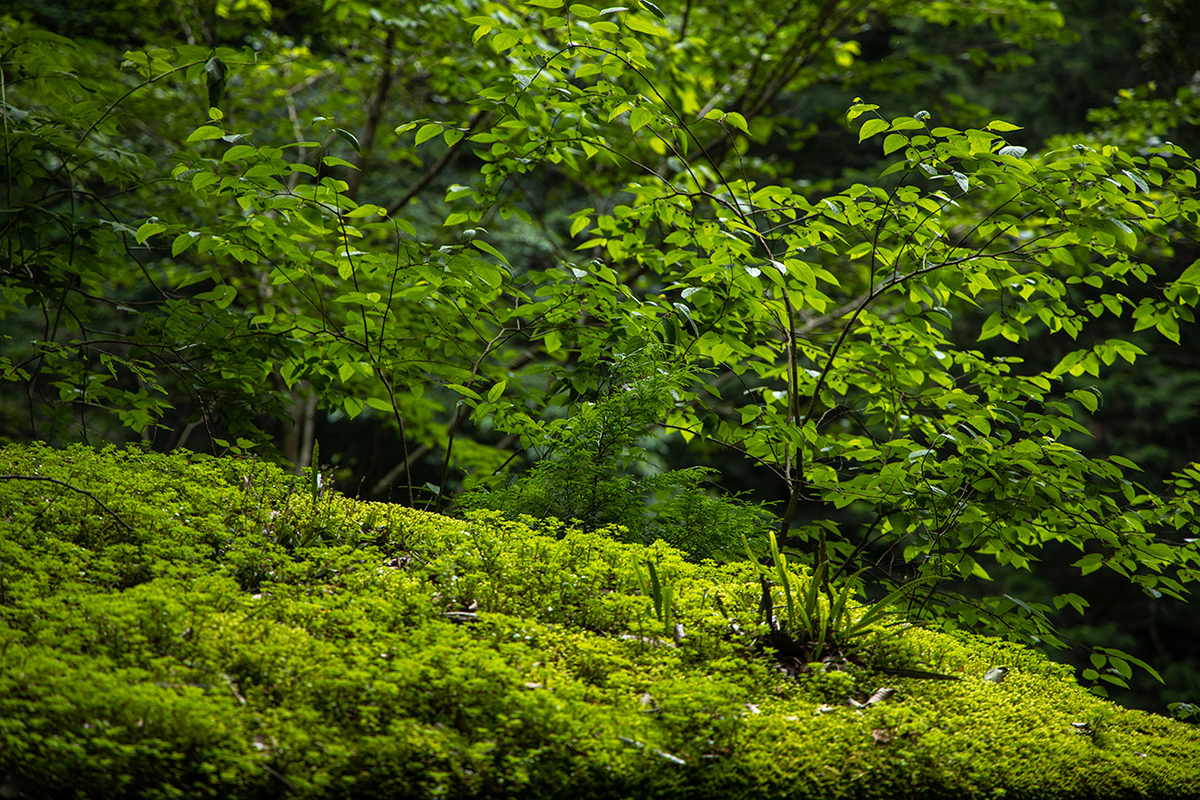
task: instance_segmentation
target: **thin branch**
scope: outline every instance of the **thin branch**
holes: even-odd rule
[[[462,146],[469,140],[470,134],[485,119],[489,112],[485,110],[479,110],[467,123],[467,135],[446,149],[441,156],[417,181],[408,191],[386,209],[389,216],[394,215],[422,191],[454,160]]]
[[[80,146],[88,137],[124,100],[137,91],[161,79],[205,62],[203,61],[195,61],[187,64],[181,65],[159,75],[150,78],[138,85],[131,88],[110,104],[103,114],[93,122],[83,133],[76,142],[76,147]]]
[[[0,480],[14,480],[37,481],[52,483],[87,496],[97,503],[103,510],[113,517],[116,522],[131,532],[136,531],[116,513],[91,492],[84,490],[62,481],[48,477],[20,475],[0,475]]]
[[[777,465],[771,463],[750,453],[746,450],[734,444],[717,439],[695,431],[685,427],[662,422],[661,427],[667,430],[675,430],[692,435],[727,449],[753,461],[772,472],[782,479],[783,477]]]

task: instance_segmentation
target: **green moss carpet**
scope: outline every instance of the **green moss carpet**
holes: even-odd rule
[[[424,798],[1051,798],[1200,797],[1200,728],[1110,704],[1079,687],[1069,670],[1017,645],[894,625],[860,641],[855,653],[801,670],[785,671],[761,644],[760,585],[753,565],[691,564],[671,548],[623,545],[602,534],[544,533],[492,516],[461,521],[399,507],[313,494],[310,484],[257,461],[143,454],[137,451],[8,446],[0,455],[0,797]],[[641,591],[635,565],[648,565],[672,592],[674,620]]]

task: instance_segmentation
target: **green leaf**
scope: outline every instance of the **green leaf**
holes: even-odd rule
[[[372,408],[389,414],[393,412],[393,406],[391,402],[385,398],[375,397],[369,397],[366,401],[366,405]]]
[[[225,134],[224,130],[218,127],[209,125],[204,125],[197,128],[192,134],[187,137],[186,142],[191,143],[222,138]]]
[[[236,291],[233,286],[226,284],[219,284],[210,291],[198,294],[195,299],[201,301],[212,301],[215,306],[220,309],[224,309],[228,307],[236,296]]]
[[[1143,471],[1135,462],[1123,456],[1117,455],[1110,455],[1109,460],[1128,469],[1134,470],[1139,472]]]
[[[909,139],[905,135],[898,133],[891,133],[885,139],[883,147],[884,154],[888,155],[908,145]]]
[[[327,166],[340,166],[358,170],[358,166],[341,158],[333,156],[324,156],[322,159],[322,163]]]
[[[348,219],[357,219],[371,217],[382,216],[386,214],[386,210],[379,206],[374,204],[366,203],[344,213],[342,216]]]
[[[636,132],[641,128],[648,124],[653,118],[654,114],[648,109],[638,106],[631,111],[630,116],[630,125],[632,132]]]
[[[576,236],[589,226],[589,218],[586,213],[581,213],[573,220],[568,234],[572,237]]]
[[[221,160],[224,164],[254,157],[259,153],[252,145],[235,145],[229,148],[222,156]]]
[[[1181,283],[1200,286],[1200,259],[1197,259],[1185,269],[1183,273],[1176,283]]]
[[[417,133],[415,139],[415,144],[420,145],[440,134],[443,129],[441,125],[437,123],[427,123],[420,128]]]
[[[1129,177],[1140,191],[1145,194],[1149,193],[1149,187],[1145,179],[1140,175],[1129,170],[1123,170],[1123,174]]]
[[[666,17],[663,11],[656,5],[648,0],[638,0],[640,6],[649,11],[655,16],[661,20],[666,20]]]
[[[748,135],[749,133],[747,122],[742,114],[735,112],[728,112],[722,117],[722,121],[730,125]]]
[[[1103,564],[1103,555],[1096,553],[1089,553],[1071,565],[1079,568],[1082,575],[1087,575],[1099,569]]]
[[[470,243],[478,249],[493,256],[506,265],[510,265],[507,258],[491,244],[481,240],[474,240]]]
[[[1110,657],[1109,661],[1114,669],[1120,674],[1123,679],[1131,679],[1133,674],[1132,668],[1127,661],[1116,657]]]
[[[450,383],[452,384],[447,384],[447,388],[452,390],[463,396],[476,401],[482,401],[483,397],[474,390],[462,384]]]
[[[1071,391],[1068,396],[1081,404],[1085,409],[1091,413],[1095,413],[1098,407],[1099,400],[1096,393],[1087,389]]]
[[[623,18],[626,25],[632,30],[649,35],[656,36],[663,36],[668,32],[663,28],[647,20],[641,18],[635,14],[626,14]]]
[[[1178,321],[1168,313],[1158,316],[1156,323],[1156,328],[1162,335],[1176,344],[1180,344],[1180,334]]]
[[[1108,655],[1110,659],[1115,658],[1135,665],[1149,674],[1153,677],[1160,683],[1164,683],[1163,679],[1160,674],[1147,663],[1135,657],[1130,654],[1118,649],[1103,647],[1097,647],[1096,649]]]
[[[852,122],[864,113],[878,109],[879,105],[869,104],[863,104],[860,98],[855,98],[853,105],[847,110],[847,121]]]
[[[217,182],[219,178],[216,174],[209,172],[198,172],[192,176],[192,189],[200,193],[209,186]]]
[[[520,39],[515,35],[508,31],[500,31],[491,41],[493,50],[497,53],[502,53],[515,46],[520,43]]]
[[[859,142],[864,141],[881,132],[889,130],[890,125],[887,121],[877,118],[873,118],[864,123],[859,132]]]
[[[356,153],[360,153],[360,145],[356,136],[345,129],[339,128],[334,128],[333,132],[350,144]]]
[[[494,21],[489,18],[484,18],[486,21],[474,21],[479,18],[467,18],[463,21],[478,25],[472,35],[472,42],[477,43],[482,38],[490,33],[498,27]]]
[[[177,257],[194,245],[199,235],[197,232],[187,232],[178,235],[173,241],[171,251],[173,257]]]
[[[227,70],[224,62],[220,58],[214,57],[209,59],[205,66],[208,100],[209,109],[219,107],[225,91]]]
[[[167,226],[156,221],[149,221],[140,225],[135,234],[135,240],[138,244],[142,244],[152,236],[167,230]]]

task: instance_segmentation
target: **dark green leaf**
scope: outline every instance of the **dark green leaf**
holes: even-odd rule
[[[334,128],[333,132],[350,144],[356,153],[360,153],[360,145],[357,137],[345,129],[339,128]]]
[[[220,58],[214,57],[208,60],[205,66],[208,102],[208,108],[219,108],[225,92],[227,80],[227,69],[225,64]]]

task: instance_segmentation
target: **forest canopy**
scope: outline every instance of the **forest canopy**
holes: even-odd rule
[[[479,508],[579,521],[589,531],[616,523],[631,542],[663,539],[700,559],[802,560],[821,583],[870,597],[899,597],[912,619],[1076,651],[1085,684],[1119,689],[1166,657],[1183,664],[1175,686],[1200,694],[1194,651],[1160,633],[1196,578],[1199,466],[1191,462],[1200,379],[1193,354],[1200,271],[1194,127],[1200,108],[1193,12],[1166,0],[1093,9],[1027,0],[942,2],[564,3],[219,0],[203,8],[172,3],[38,3],[0,18],[5,193],[0,280],[0,434],[13,441],[142,443],[151,450],[254,456],[320,474],[357,496],[440,510]],[[1131,639],[1114,610],[1066,632],[1116,581],[1151,621]]]

